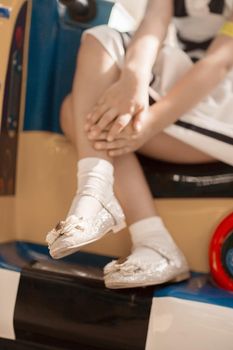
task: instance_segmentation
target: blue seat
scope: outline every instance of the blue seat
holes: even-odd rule
[[[32,15],[30,35],[29,56],[27,89],[26,104],[26,111],[25,115],[24,130],[34,130],[60,132],[59,119],[59,112],[61,104],[65,96],[70,92],[76,63],[76,58],[83,30],[96,25],[107,23],[113,6],[112,2],[101,0],[97,0],[97,14],[94,20],[87,23],[78,23],[69,17],[68,13],[64,9],[57,0],[33,0],[32,5]]]

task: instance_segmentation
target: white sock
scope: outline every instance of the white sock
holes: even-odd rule
[[[113,195],[113,184],[114,180],[113,173],[114,169],[111,163],[105,160],[98,158],[93,158],[85,158],[78,161],[78,170],[77,174],[78,182],[78,189],[76,194],[74,198],[70,209],[68,213],[67,217],[71,215],[81,216],[86,218],[89,217],[94,216],[99,212],[102,207],[101,202],[104,203]],[[80,196],[79,194],[86,193],[93,193],[99,200],[93,197],[88,195],[84,195]]]
[[[146,262],[152,259],[154,263],[161,261],[161,255],[149,248],[142,245],[146,243],[148,247],[153,239],[162,247],[168,244],[174,244],[174,242],[168,231],[164,225],[162,219],[159,217],[155,216],[153,217],[147,218],[139,221],[129,226],[129,231],[131,236],[132,242],[132,259],[136,259],[138,258]]]

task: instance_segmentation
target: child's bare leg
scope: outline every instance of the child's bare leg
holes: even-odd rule
[[[97,40],[90,35],[86,35],[80,48],[77,63],[77,67],[74,79],[72,91],[70,98],[71,105],[70,106],[74,115],[73,131],[74,135],[74,143],[77,149],[79,159],[89,157],[97,157],[111,161],[110,157],[108,157],[105,151],[94,150],[87,138],[84,128],[87,114],[92,110],[98,100],[106,90],[110,86],[116,81],[119,76],[119,69],[112,59]]]
[[[124,218],[124,214],[115,196],[113,190],[114,179],[112,161],[108,156],[106,152],[94,150],[84,130],[88,113],[90,113],[98,100],[106,90],[110,86],[116,81],[119,76],[119,70],[113,59],[109,55],[98,41],[92,35],[85,35],[79,52],[76,73],[74,79],[72,92],[68,100],[70,103],[69,107],[74,117],[73,120],[72,131],[74,135],[74,144],[77,150],[78,156],[78,169],[77,174],[78,182],[77,191],[73,199],[72,204],[65,220],[61,222],[53,229],[48,233],[46,238],[52,257],[56,258],[60,258],[73,253],[81,246],[101,238],[106,233],[112,231],[118,231],[125,225]]]
[[[156,215],[154,202],[147,184],[143,173],[136,156],[132,153],[131,153],[121,157],[114,158],[115,192],[123,207],[129,225],[142,219]],[[72,113],[71,102],[70,96],[67,96],[63,103],[61,111],[61,128],[69,140],[75,145],[75,136],[73,124],[74,124],[74,117]]]
[[[194,164],[210,162],[217,161],[210,156],[198,150],[187,144],[164,133],[160,133],[154,137],[141,147],[139,153],[156,159],[173,163],[190,164]]]

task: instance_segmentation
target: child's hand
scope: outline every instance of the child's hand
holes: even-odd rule
[[[116,136],[120,134],[126,126],[130,124],[134,116],[147,109],[148,105],[148,87],[146,84],[139,82],[137,78],[132,74],[122,74],[119,80],[107,90],[92,111],[87,117],[87,121],[85,129],[88,133],[89,137],[97,138],[102,132],[108,128],[107,140],[114,140]],[[136,130],[140,128],[140,121],[136,119],[134,125]]]
[[[152,128],[153,122],[153,114],[148,109],[148,112],[141,116],[141,128],[139,131],[135,131],[135,128],[132,121],[120,134],[116,136],[115,140],[111,141],[112,142],[107,141],[107,136],[109,132],[108,130],[102,131],[97,138],[89,136],[89,138],[93,143],[93,147],[97,150],[106,150],[108,153],[108,155],[113,157],[122,155],[127,153],[136,151],[152,137],[154,133],[153,126]]]

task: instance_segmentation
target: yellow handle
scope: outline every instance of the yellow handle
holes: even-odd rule
[[[220,28],[219,34],[222,34],[233,38],[233,22],[225,22],[221,29]]]

